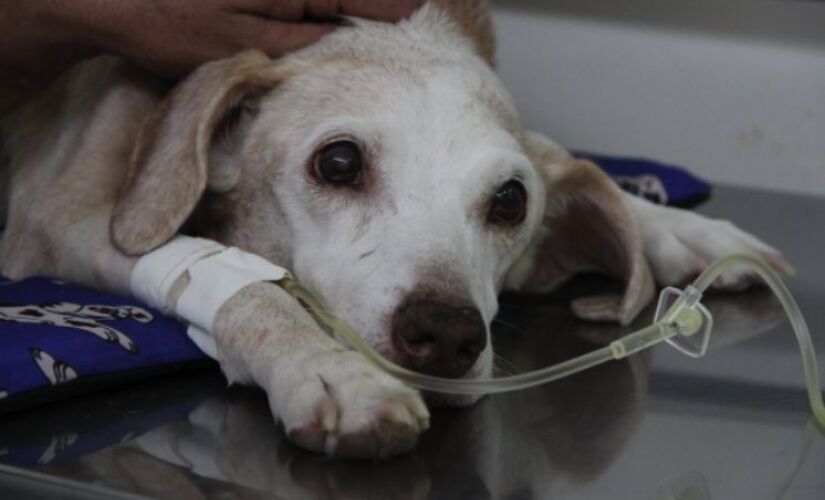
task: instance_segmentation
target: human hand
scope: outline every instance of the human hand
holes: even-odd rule
[[[336,18],[343,15],[393,22],[411,14],[420,4],[420,0],[148,0],[125,2],[121,0],[65,0],[60,2],[78,24],[84,26],[96,43],[107,51],[122,55],[147,68],[172,77],[181,76],[207,61],[229,56],[244,49],[257,48],[274,58],[312,43],[337,28]]]
[[[245,49],[258,48],[274,58],[309,44],[339,27],[335,18],[344,15],[393,22],[410,15],[424,0],[52,0],[48,1],[2,0],[0,4],[0,116],[29,99],[51,83],[58,75],[81,60],[106,52],[122,56],[145,68],[169,77],[178,78],[205,62],[231,55]]]
[[[148,68],[170,76],[179,76],[187,73],[204,62],[228,56],[245,49],[257,48],[274,58],[312,43],[338,27],[334,20],[341,14],[387,21],[396,21],[412,13],[419,2],[411,0],[202,0],[195,2],[188,0],[174,0],[127,2],[113,0],[118,6],[109,6],[110,21],[105,24],[103,42],[110,51],[119,53]]]

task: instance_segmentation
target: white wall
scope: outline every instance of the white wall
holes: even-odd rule
[[[568,147],[613,154],[640,155],[681,164],[713,181],[789,191],[825,195],[825,3],[787,0],[638,0],[610,2],[591,0],[499,3],[495,5],[495,19],[499,42],[499,71],[516,99],[528,125],[545,132]]]

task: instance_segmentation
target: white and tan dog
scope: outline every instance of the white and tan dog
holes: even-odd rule
[[[776,251],[731,225],[627,197],[593,165],[574,158],[543,136],[522,130],[514,105],[492,69],[492,35],[485,2],[478,0],[433,1],[397,25],[356,20],[312,46],[275,62],[254,51],[204,65],[170,91],[161,81],[113,57],[99,57],[76,66],[48,94],[4,120],[2,129],[7,161],[2,171],[8,194],[8,221],[0,249],[3,274],[13,278],[46,275],[128,295],[130,276],[139,257],[161,247],[182,231],[250,251],[285,267],[389,358],[424,372],[453,377],[488,376],[493,360],[488,334],[500,290],[547,292],[578,271],[597,270],[624,280],[625,295],[576,301],[573,309],[584,318],[628,322],[653,297],[654,279],[665,285],[684,281],[717,257],[736,251],[762,254],[778,267],[785,266]],[[231,381],[257,383],[267,392],[272,409],[294,441],[308,448],[346,456],[385,456],[411,449],[429,417],[420,395],[377,370],[327,336],[297,302],[275,284],[257,282],[236,293],[218,312],[213,332],[222,369]],[[723,286],[737,288],[749,283],[749,275],[733,273],[724,277]],[[189,282],[184,274],[168,299],[173,302]],[[467,404],[472,399],[432,399],[440,403]]]

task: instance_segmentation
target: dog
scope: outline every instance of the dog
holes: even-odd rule
[[[274,61],[254,50],[203,65],[174,87],[114,56],[103,56],[79,64],[46,94],[7,117],[1,124],[7,164],[2,169],[9,213],[0,249],[2,272],[13,279],[43,275],[128,295],[131,272],[140,256],[160,247],[181,232],[239,247],[287,268],[335,313],[351,323],[381,354],[407,367],[439,376],[474,378],[490,375],[493,356],[488,332],[500,291],[547,293],[579,271],[597,271],[624,281],[624,293],[576,300],[571,307],[580,318],[627,323],[653,298],[655,286],[683,283],[719,257],[738,251],[760,255],[780,271],[789,267],[776,250],[727,222],[656,205],[621,192],[594,164],[574,157],[544,135],[523,129],[512,99],[494,72],[493,35],[487,4],[481,0],[431,1],[396,26],[357,19],[313,45]],[[430,418],[422,395],[380,371],[330,338],[296,300],[274,283],[256,283],[238,292],[218,310],[213,331],[223,372],[231,382],[254,383],[265,389],[273,412],[294,442],[309,449],[347,457],[386,457],[411,449]],[[753,276],[736,269],[716,282],[721,288],[740,289],[755,281]],[[469,405],[478,398],[427,395],[430,405]],[[189,282],[186,274],[174,285],[171,302]]]

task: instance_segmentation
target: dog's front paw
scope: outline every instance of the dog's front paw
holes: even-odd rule
[[[693,279],[717,259],[733,254],[751,254],[762,258],[777,271],[793,275],[793,268],[785,260],[777,250],[727,221],[710,219],[691,212],[665,208],[656,220],[649,220],[643,227],[645,242],[645,252],[657,282],[664,285],[681,285]],[[744,267],[735,267],[719,276],[712,285],[713,288],[728,290],[741,290],[762,280],[756,275]]]
[[[429,413],[420,395],[400,382],[370,365],[355,352],[331,352],[305,369],[296,385],[282,395],[271,394],[270,399],[274,410],[279,414],[289,438],[302,447],[336,456],[355,458],[388,457],[408,451],[414,447],[420,433],[429,426]]]

